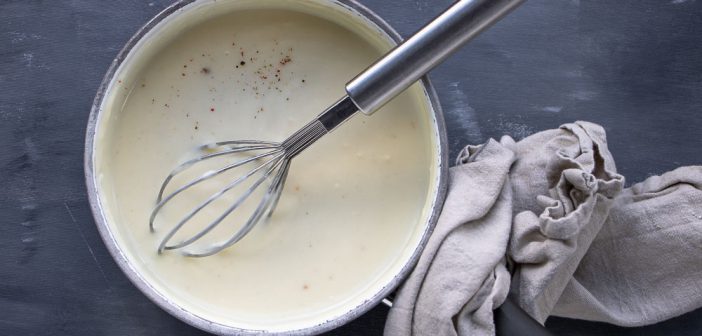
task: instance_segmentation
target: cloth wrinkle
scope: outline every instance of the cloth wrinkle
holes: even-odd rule
[[[578,121],[534,134],[518,142],[508,136],[479,145],[468,145],[457,156],[456,165],[450,169],[448,195],[436,227],[412,273],[398,291],[385,326],[385,335],[495,335],[493,311],[503,303],[510,292],[520,306],[541,324],[551,315],[633,326],[650,324],[674,317],[702,306],[702,166],[682,167],[625,188],[623,176],[617,173],[615,162],[608,148],[605,130],[597,124]]]

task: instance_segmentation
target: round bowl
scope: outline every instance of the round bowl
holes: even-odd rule
[[[306,1],[260,0],[188,0],[174,3],[151,20],[132,37],[111,65],[96,95],[88,123],[85,150],[85,170],[89,199],[97,227],[112,256],[130,280],[150,299],[172,315],[200,329],[219,334],[316,334],[341,326],[371,309],[398,286],[415,264],[436,222],[446,193],[448,172],[446,132],[438,100],[429,80],[425,78],[408,90],[403,99],[416,108],[424,127],[414,131],[426,146],[428,162],[422,178],[426,180],[426,190],[421,195],[422,209],[418,209],[410,231],[398,243],[378,229],[378,237],[394,244],[391,261],[379,271],[362,276],[362,289],[345,296],[343,300],[324,303],[326,308],[286,319],[271,313],[270,318],[249,321],[232,313],[219,311],[216,305],[207,306],[191,304],[193,298],[172,289],[170,280],[159,275],[154,260],[161,257],[176,262],[196,264],[200,261],[145,255],[135,244],[139,223],[126,222],[124,212],[130,210],[119,202],[141,193],[152,193],[148,186],[151,181],[137,181],[127,194],[119,185],[114,158],[119,156],[117,125],[126,116],[129,99],[135,99],[148,83],[139,83],[139,76],[159,53],[190,31],[209,21],[250,10],[276,10],[314,17],[349,31],[376,48],[376,58],[401,41],[400,36],[378,16],[355,1],[310,0]],[[215,78],[209,67],[197,65],[197,73]],[[174,100],[169,100],[160,109],[178,109]],[[187,73],[185,69],[178,77],[196,76],[192,64]],[[322,168],[324,157],[315,157],[312,151],[306,160],[317,160]],[[340,128],[359,128],[362,121],[354,121]],[[244,50],[232,43],[232,53],[244,55]],[[177,96],[187,99],[189,92],[177,90]],[[228,77],[220,85],[237,85]],[[281,66],[289,61],[282,51]],[[159,141],[169,141],[167,134],[162,134]],[[203,52],[202,58],[217,58]],[[144,218],[143,228],[146,232],[148,219]],[[216,108],[207,106],[208,111],[214,113]],[[276,87],[277,92],[283,93],[286,89]],[[328,83],[336,85],[343,89],[343,83]],[[329,97],[329,103],[340,97]],[[410,185],[415,182],[411,179],[404,182]],[[261,27],[272,23],[263,21]],[[334,137],[336,131],[326,137]],[[172,161],[164,164],[172,167]],[[356,119],[367,117],[359,115]]]

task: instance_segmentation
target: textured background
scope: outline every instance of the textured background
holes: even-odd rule
[[[118,269],[99,238],[87,202],[82,165],[85,128],[91,103],[104,73],[122,45],[146,21],[171,1],[1,0],[0,5],[0,215],[0,335],[191,335],[204,334],[167,315],[143,296]],[[445,110],[452,158],[466,144],[477,144],[506,133],[519,139],[535,132],[579,119],[601,123],[608,132],[611,152],[630,184],[681,165],[700,164],[702,157],[702,0],[531,0],[431,74]],[[702,309],[684,316],[651,327],[626,329],[603,324],[552,318],[546,326],[562,335],[616,334],[621,335],[702,335]],[[363,0],[366,4],[406,36],[449,5],[450,0]],[[387,309],[379,306],[366,315],[331,334],[348,335],[381,335]]]

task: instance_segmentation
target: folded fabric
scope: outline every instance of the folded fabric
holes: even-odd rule
[[[623,191],[617,199],[602,229],[597,236],[566,287],[552,313],[559,316],[606,322],[624,326],[639,326],[658,322],[686,313],[702,306],[702,167],[681,167],[660,176],[652,177]]]
[[[450,171],[447,200],[436,227],[416,267],[398,292],[385,327],[386,335],[494,335],[492,310],[503,303],[510,287],[521,307],[541,323],[551,314],[568,317],[608,322],[623,325],[639,325],[657,322],[702,306],[702,194],[702,167],[680,169],[622,191],[624,178],[618,174],[607,145],[604,131],[600,126],[585,122],[578,122],[533,135],[519,142],[504,136],[499,143],[492,139],[482,146],[468,146],[459,156],[457,163]],[[512,265],[513,275],[508,274],[506,263]]]
[[[511,146],[518,158],[510,173],[515,202],[511,237],[508,254],[518,266],[512,287],[516,294],[518,304],[530,315],[542,324],[547,318],[587,250],[606,219],[615,197],[623,188],[624,178],[616,173],[614,162],[607,148],[604,130],[599,126],[585,121],[561,126],[560,130],[540,132]]]
[[[385,327],[385,335],[477,335],[494,334],[492,311],[505,301],[509,288],[509,275],[504,262],[511,223],[511,190],[508,180],[508,173],[514,159],[513,152],[492,140],[480,147],[467,147],[459,158],[461,164],[450,169],[448,194],[442,213],[417,265],[396,296]]]

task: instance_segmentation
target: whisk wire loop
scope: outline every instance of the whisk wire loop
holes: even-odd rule
[[[281,152],[268,161],[264,162],[218,191],[190,212],[166,234],[158,248],[160,254],[163,250],[180,248],[188,245],[200,238],[217,226],[226,217],[243,203],[268,176],[270,176],[284,156],[284,153]],[[204,208],[232,189],[239,185],[250,177],[268,166],[270,166],[263,175],[238,198],[233,205],[228,208],[223,214],[208,225],[208,226],[193,237],[185,241],[172,246],[167,245],[168,241],[191,219]]]
[[[182,192],[204,181],[212,178],[225,172],[239,167],[254,161],[276,154],[281,153],[283,149],[276,148],[272,151],[250,157],[233,163],[215,171],[210,171],[190,181],[186,184],[177,189],[163,198],[162,195],[167,185],[176,174],[183,171],[184,169],[177,172],[175,174],[172,172],[162,185],[157,201],[158,202],[151,214],[149,224],[150,230],[154,232],[154,223],[156,216],[162,207],[169,202],[169,201]],[[208,158],[212,158],[212,156],[200,158],[199,162]],[[266,149],[274,148],[275,147],[267,147]]]
[[[287,171],[290,163],[289,159],[286,158],[279,162],[283,166],[276,175],[266,193],[261,200],[253,213],[248,219],[246,223],[229,239],[222,243],[209,248],[199,253],[187,251],[183,251],[183,255],[190,257],[206,257],[217,253],[231,246],[239,241],[253,229],[266,212],[270,216],[274,207],[271,206],[275,199],[276,204],[282,190],[283,175],[287,175]],[[233,211],[235,206],[227,210]]]

